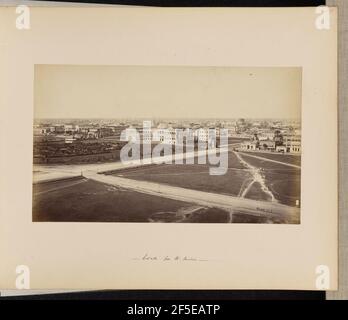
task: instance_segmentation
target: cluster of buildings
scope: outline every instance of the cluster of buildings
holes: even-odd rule
[[[187,119],[183,120],[165,120],[160,120],[146,121],[138,120],[110,121],[106,122],[95,120],[94,122],[85,120],[81,120],[62,122],[53,124],[49,122],[34,125],[34,136],[48,136],[69,143],[90,139],[95,140],[99,139],[120,142],[121,132],[128,129],[132,130],[136,129],[140,136],[141,141],[146,142],[153,142],[174,145],[183,142],[184,139],[191,140],[196,142],[201,141],[209,143],[212,141],[219,141],[222,134],[226,134],[228,138],[235,138],[241,140],[240,149],[244,151],[269,151],[285,153],[301,153],[301,131],[299,121],[275,120],[247,120],[243,119],[233,120],[219,120],[213,119],[191,120]]]
[[[72,143],[81,140],[92,139],[92,140],[114,136],[115,137],[120,136],[121,132],[126,126],[102,126],[93,124],[89,125],[67,124],[56,124],[52,125],[48,124],[35,124],[33,130],[34,136],[54,136],[56,139],[65,141],[65,143]]]
[[[172,145],[184,143],[186,141],[198,142],[199,141],[206,142],[218,140],[216,139],[220,137],[220,128],[201,128],[197,129],[185,128],[175,128],[171,126],[167,126],[162,124],[159,126],[146,131],[140,130],[140,138],[144,143],[148,143],[152,142]]]
[[[223,133],[233,140],[234,137],[237,141],[241,141],[240,145],[240,149],[244,151],[259,151],[257,150],[287,153],[301,153],[301,131],[299,122],[280,120],[276,121],[272,120],[249,121],[242,119],[234,121],[209,121],[196,123],[192,122],[184,124],[172,122],[168,123],[164,122],[158,123],[151,127],[150,131],[144,132],[140,124],[136,127],[130,127],[140,132],[140,139],[146,142],[150,140],[166,144],[172,144],[182,143],[183,139],[182,135],[185,134],[186,139],[191,139],[195,141],[201,141],[209,143],[213,140],[219,140]],[[185,131],[188,127],[190,131]]]
[[[290,153],[301,154],[301,131],[298,129],[294,130],[290,130],[285,132],[281,132],[278,130],[276,130],[272,133],[264,135],[262,132],[260,134],[256,133],[248,140],[241,143],[240,147],[241,151],[266,151],[284,153]]]

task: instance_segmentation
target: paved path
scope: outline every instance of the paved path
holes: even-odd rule
[[[35,182],[55,180],[59,179],[82,175],[87,178],[114,186],[120,187],[147,194],[212,207],[222,208],[231,212],[231,216],[235,212],[240,212],[252,214],[258,216],[279,217],[277,218],[285,219],[291,223],[299,223],[300,209],[273,202],[260,201],[194,190],[145,181],[140,181],[108,175],[100,174],[103,172],[146,165],[148,162],[142,160],[138,162],[130,162],[126,163],[118,162],[98,164],[74,165],[55,165],[35,166],[34,179]],[[184,158],[190,158],[206,154],[206,151],[201,152],[197,151],[192,153],[177,155],[175,157]],[[240,152],[240,154],[299,168],[301,167],[269,159]],[[172,155],[165,157],[161,157],[163,161],[172,160]],[[221,147],[220,152],[227,152],[229,147]],[[217,150],[211,150],[207,153],[215,153]],[[152,159],[152,163],[156,161],[158,159]]]
[[[33,173],[33,181],[34,185],[36,183],[54,181],[72,178],[76,177],[81,176],[81,172],[73,172],[57,171],[57,169],[53,170],[37,171]]]
[[[301,169],[301,166],[300,166],[293,164],[288,163],[275,160],[267,158],[260,156],[258,156],[251,154],[243,152],[238,152],[238,154],[241,154],[246,156],[251,157],[258,159],[275,163],[296,168]]]
[[[234,153],[241,163],[249,169],[252,175],[253,179],[241,194],[242,199],[243,198],[247,195],[254,183],[258,182],[261,188],[262,192],[269,196],[272,202],[276,201],[276,200],[273,194],[267,185],[264,177],[260,172],[260,168],[258,168],[252,165],[241,157],[239,153],[235,152]]]
[[[62,179],[81,175],[85,170],[100,172],[112,171],[141,166],[157,163],[161,160],[162,162],[166,162],[166,161],[174,163],[175,159],[179,160],[182,159],[191,159],[194,157],[203,156],[209,154],[214,154],[219,151],[222,152],[228,152],[228,146],[224,146],[220,148],[209,150],[189,152],[175,155],[171,155],[149,159],[141,160],[133,162],[132,161],[124,162],[119,161],[115,162],[95,164],[76,164],[66,165],[62,164],[56,165],[34,165],[34,172],[33,179],[34,183],[55,180],[59,177]]]
[[[38,195],[63,189],[79,184],[89,181],[87,179],[83,178],[80,179],[76,180],[69,181],[71,182],[66,182],[62,185],[54,186],[49,188],[45,188],[44,190],[32,193],[36,196]],[[59,180],[54,180],[57,181]]]
[[[288,206],[273,202],[259,201],[225,195],[194,190],[145,181],[140,181],[124,178],[108,175],[99,174],[94,171],[88,171],[88,170],[83,173],[84,177],[103,183],[147,194],[196,204],[205,206],[222,208],[228,210],[232,209],[237,212],[247,213],[260,216],[276,217],[287,220],[291,223],[299,223],[300,209],[295,207]]]

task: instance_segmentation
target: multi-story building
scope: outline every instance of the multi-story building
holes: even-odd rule
[[[301,136],[299,135],[287,135],[283,137],[283,144],[286,148],[286,152],[295,153],[301,153]]]
[[[65,133],[65,126],[63,125],[58,124],[53,126],[54,130],[54,133],[57,134],[61,134]]]
[[[196,137],[198,141],[205,142],[207,142],[211,140],[214,140],[220,136],[220,128],[200,128],[196,130],[195,131],[195,137]]]
[[[274,130],[270,130],[266,129],[268,130],[259,130],[258,132],[258,136],[260,141],[265,140],[273,140],[275,136],[275,134]]]
[[[165,144],[175,144],[176,140],[176,134],[175,129],[171,127],[167,127],[166,125],[162,124],[161,123],[158,127],[153,129],[152,132],[152,141],[157,142],[159,142]],[[149,135],[147,135],[147,139],[149,139]]]

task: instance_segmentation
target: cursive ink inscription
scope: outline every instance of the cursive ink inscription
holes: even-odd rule
[[[164,261],[171,262],[169,261],[186,262],[201,262],[210,261],[207,259],[205,259],[197,257],[185,255],[153,255],[146,253],[140,257],[136,257],[132,259],[134,260],[143,261],[150,261],[148,262],[155,261]]]

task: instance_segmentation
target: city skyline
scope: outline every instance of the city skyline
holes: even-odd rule
[[[205,67],[163,66],[123,66],[35,65],[33,140],[33,222],[56,221],[75,222],[220,223],[258,223],[299,224],[301,220],[301,158],[302,148],[301,115],[301,68]]]

